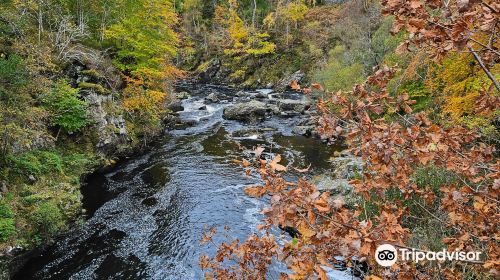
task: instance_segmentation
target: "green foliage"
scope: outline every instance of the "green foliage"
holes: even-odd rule
[[[141,0],[131,2],[125,7],[126,12],[119,22],[113,25],[107,30],[106,35],[118,47],[117,58],[115,62],[119,69],[129,73],[135,77],[146,81],[151,80],[164,79],[172,74],[167,71],[167,67],[170,63],[169,59],[175,57],[178,40],[177,34],[172,30],[177,21],[172,4],[171,0]]]
[[[64,217],[61,211],[57,205],[52,201],[47,201],[41,203],[31,215],[30,219],[37,232],[40,234],[43,239],[48,239],[52,235],[56,233],[63,228],[65,224]]]
[[[51,119],[52,125],[58,126],[66,132],[71,133],[79,131],[88,124],[87,114],[86,110],[87,106],[86,102],[78,98],[78,89],[73,88],[64,81],[59,81],[54,86],[51,91],[44,96],[42,100],[45,106],[51,114]]]
[[[365,78],[364,67],[359,63],[350,64],[346,61],[345,54],[345,47],[341,46],[337,46],[330,51],[328,63],[321,70],[317,72],[313,79],[323,85],[325,89],[329,91],[350,90],[354,84],[362,82]]]
[[[12,209],[10,207],[5,201],[2,201],[5,199],[0,199],[0,242],[5,242],[14,234],[16,230],[15,229]]]
[[[27,75],[23,65],[22,59],[16,55],[12,55],[7,58],[0,58],[0,100],[8,104],[12,102],[20,101],[15,93],[19,88],[25,86],[27,83]]]
[[[426,167],[418,168],[413,174],[413,181],[418,187],[432,190],[436,193],[438,193],[441,186],[455,183],[460,179],[457,175],[445,169],[436,167],[431,165]]]
[[[13,167],[13,172],[18,174],[26,176],[31,175],[39,175],[49,173],[62,173],[63,169],[63,161],[60,155],[52,151],[32,151],[17,155],[12,155],[8,158]]]
[[[411,106],[414,111],[416,112],[424,110],[429,107],[432,102],[433,102],[433,98],[429,90],[425,86],[424,80],[410,80],[412,81],[407,81],[403,83],[400,87],[398,91],[402,93],[407,92],[411,99],[416,101],[417,103]]]
[[[232,6],[225,12],[229,14],[222,23],[226,26],[230,38],[232,42],[232,46],[224,50],[224,53],[230,55],[242,56],[247,55],[259,56],[274,53],[276,48],[275,44],[269,41],[270,35],[265,32],[260,32],[256,29],[247,27],[238,14],[236,9],[237,7]]]

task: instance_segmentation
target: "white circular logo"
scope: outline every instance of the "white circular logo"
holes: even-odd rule
[[[397,251],[394,246],[393,246],[389,244],[384,244],[377,247],[375,254],[375,259],[378,264],[385,267],[389,267],[393,265],[397,260]]]

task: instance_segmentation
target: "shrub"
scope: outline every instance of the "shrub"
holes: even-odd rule
[[[357,62],[350,64],[345,61],[345,46],[337,46],[332,50],[330,51],[328,63],[314,75],[314,80],[320,83],[329,91],[348,90],[355,84],[361,82],[365,77],[363,65]]]
[[[37,175],[54,172],[59,173],[63,173],[63,162],[61,156],[55,152],[49,151],[31,151],[18,155],[14,156],[10,156],[9,159],[12,164],[14,172],[20,175]]]
[[[0,58],[0,99],[7,100],[11,98],[16,98],[12,93],[11,95],[11,90],[21,87],[27,84],[27,79],[26,72],[22,63],[22,59],[16,55],[12,55],[5,59]]]
[[[87,114],[86,110],[87,106],[86,102],[78,98],[78,89],[71,88],[65,81],[58,81],[49,93],[45,95],[42,100],[45,107],[47,107],[51,114],[51,118],[52,124],[69,133],[77,132],[88,124]]]
[[[37,233],[41,234],[45,239],[52,235],[56,233],[64,227],[64,217],[59,208],[52,201],[48,201],[40,204],[36,210],[32,213],[30,219]]]
[[[0,202],[0,242],[5,242],[15,233],[15,229],[13,215],[11,208],[4,202]]]

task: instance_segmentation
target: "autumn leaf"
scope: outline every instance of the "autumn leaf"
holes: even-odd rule
[[[312,88],[320,91],[323,91],[323,87],[320,85],[322,84],[314,83],[311,85]]]
[[[244,192],[249,196],[258,198],[261,197],[267,192],[265,188],[261,186],[256,186],[252,187],[249,187],[245,188]]]
[[[315,271],[317,272],[318,276],[318,280],[329,280],[329,279],[327,275],[325,270],[318,265],[316,266],[315,267]]]
[[[256,158],[260,158],[262,154],[265,149],[262,147],[257,147],[254,151],[255,156]]]
[[[330,211],[330,207],[329,207],[327,202],[322,198],[319,199],[314,202],[314,204],[316,209],[321,212],[328,212]]]
[[[292,80],[289,86],[290,86],[291,89],[297,91],[301,90],[301,88],[297,81],[296,80]]]
[[[286,171],[287,169],[286,167],[278,163],[281,161],[281,155],[277,155],[270,163],[269,165],[273,171]]]
[[[365,276],[365,280],[381,280],[383,279],[379,277],[374,275],[370,275],[366,277]]]
[[[241,163],[241,164],[243,167],[247,167],[251,165],[250,162],[246,161],[248,160],[243,159]]]
[[[310,163],[308,167],[303,169],[299,169],[294,167],[293,169],[298,172],[300,173],[304,173],[309,172],[311,165]]]

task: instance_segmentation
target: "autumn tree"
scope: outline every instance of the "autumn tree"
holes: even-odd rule
[[[178,41],[176,33],[172,29],[177,20],[171,1],[156,1],[136,1],[128,3],[125,9],[127,9],[126,16],[122,17],[119,22],[109,27],[107,31],[107,37],[115,43],[118,49],[117,54],[116,65],[122,70],[134,77],[143,79],[148,82],[155,83],[171,77],[172,71],[170,59],[176,55],[176,46]]]
[[[327,279],[324,267],[334,267],[338,262],[337,256],[342,256],[348,265],[355,268],[359,261],[366,261],[371,269],[365,273],[368,279],[426,279],[432,276],[447,279],[462,279],[466,277],[498,277],[500,250],[498,243],[498,231],[500,166],[494,146],[486,144],[480,132],[458,125],[442,125],[423,112],[413,113],[414,102],[406,92],[390,91],[388,87],[397,70],[385,66],[381,67],[363,83],[353,87],[352,91],[331,93],[317,105],[321,114],[317,131],[326,140],[344,139],[349,147],[349,151],[363,160],[363,171],[349,182],[354,191],[357,203],[348,204],[343,196],[333,197],[327,192],[322,193],[304,178],[294,181],[286,180],[282,174],[294,168],[281,165],[280,155],[268,160],[262,158],[262,149],[255,150],[255,159],[243,162],[244,167],[255,166],[249,172],[258,171],[264,184],[244,190],[249,195],[255,197],[268,197],[270,205],[262,211],[266,218],[258,229],[267,231],[259,236],[253,236],[241,243],[237,240],[222,244],[213,258],[202,256],[199,261],[207,279],[265,279],[269,274],[270,265],[276,260],[286,263],[288,271],[280,276],[284,279]],[[462,51],[469,52],[489,80],[489,86],[473,99],[472,114],[483,114],[499,109],[497,85],[494,70],[499,58],[497,51],[497,28],[499,5],[493,1],[472,2],[408,1],[383,1],[384,13],[394,15],[394,33],[404,29],[410,36],[402,48],[421,51],[441,64],[444,55]],[[417,265],[411,262],[398,262],[390,268],[382,268],[375,263],[374,255],[376,246],[387,243],[401,248],[418,247],[424,251],[435,251],[445,248],[449,251],[481,251],[486,256],[477,263],[453,263]],[[299,232],[293,240],[277,242],[268,229],[276,227],[296,228]],[[455,84],[452,77],[445,76],[443,89],[452,88]],[[308,95],[312,88],[301,89],[296,82],[291,87]],[[445,179],[427,177],[434,174],[446,174]],[[210,241],[213,231],[204,236],[203,241]],[[314,84],[312,89],[321,91],[321,86]],[[300,173],[306,170],[294,169]]]

